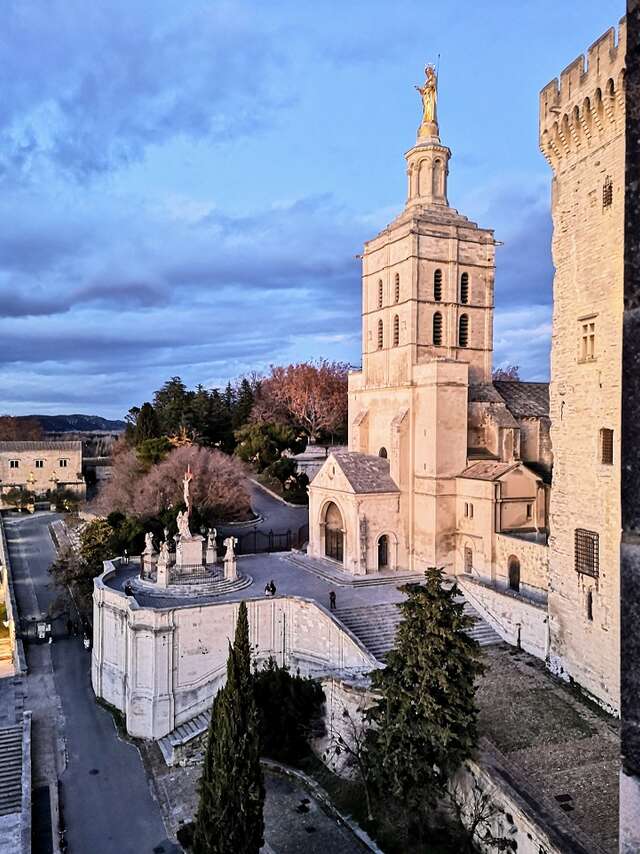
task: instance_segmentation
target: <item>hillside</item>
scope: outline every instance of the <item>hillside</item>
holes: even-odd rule
[[[32,418],[39,421],[45,433],[76,432],[95,432],[104,431],[108,432],[121,431],[125,430],[125,422],[120,420],[111,420],[95,415],[72,414],[68,415],[41,415],[35,414],[31,416],[24,416],[20,418]]]

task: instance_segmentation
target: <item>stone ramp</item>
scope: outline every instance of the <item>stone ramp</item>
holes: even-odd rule
[[[334,612],[336,617],[354,633],[369,651],[379,660],[383,660],[394,644],[397,627],[401,619],[401,613],[396,604],[389,603],[377,605],[354,607],[339,609]],[[503,642],[501,638],[487,622],[483,620],[471,605],[465,603],[464,613],[476,618],[476,623],[469,633],[482,647]]]
[[[22,780],[23,724],[0,729],[0,816],[20,812],[22,808]]]
[[[208,729],[210,718],[211,708],[177,727],[163,738],[159,739],[158,744],[167,765],[171,766],[177,763],[183,764],[185,758],[184,754],[186,746],[197,738],[204,735]]]

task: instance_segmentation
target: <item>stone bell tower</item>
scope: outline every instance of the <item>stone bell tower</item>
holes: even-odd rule
[[[492,230],[480,228],[449,205],[447,194],[450,149],[441,143],[437,115],[437,78],[434,66],[427,66],[425,85],[416,88],[421,95],[423,111],[415,145],[407,152],[408,197],[403,212],[372,240],[365,244],[363,259],[363,377],[365,385],[390,386],[413,382],[416,366],[436,358],[445,358],[468,364],[469,384],[491,382],[493,339],[492,335],[495,259],[495,242]]]

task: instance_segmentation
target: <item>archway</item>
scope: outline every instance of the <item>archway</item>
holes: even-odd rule
[[[389,537],[384,533],[378,540],[378,570],[388,569],[389,565]]]
[[[387,450],[385,447],[381,447],[378,453],[378,457],[386,459],[388,456]]]
[[[512,555],[509,559],[508,564],[508,568],[509,588],[518,593],[520,589],[520,563],[518,558]]]
[[[325,555],[330,558],[341,563],[343,562],[344,552],[344,543],[343,522],[341,512],[335,503],[330,502],[327,506],[325,513]]]

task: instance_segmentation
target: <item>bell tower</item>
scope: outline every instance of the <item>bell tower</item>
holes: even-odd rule
[[[490,383],[492,369],[495,242],[492,230],[480,228],[448,205],[447,184],[451,150],[441,142],[437,114],[438,83],[435,68],[429,64],[425,69],[426,79],[423,86],[416,86],[422,101],[422,115],[415,145],[406,153],[408,184],[407,200],[403,212],[372,240],[365,244],[363,258],[363,384],[376,387],[393,387],[414,382],[416,367],[426,362],[444,358],[468,364],[469,384]]]

